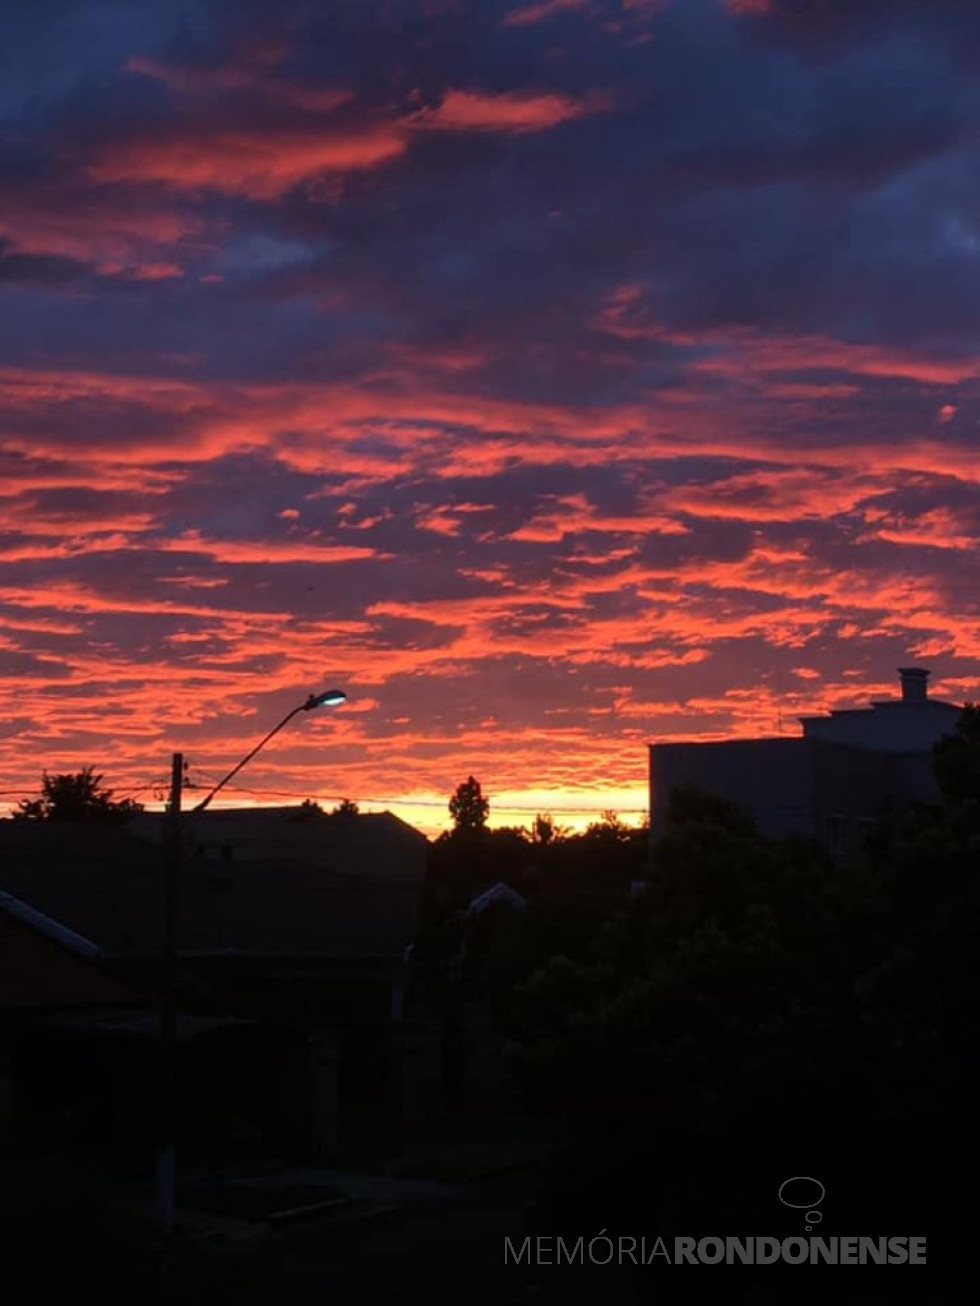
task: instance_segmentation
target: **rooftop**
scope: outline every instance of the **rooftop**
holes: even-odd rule
[[[71,1008],[101,1004],[119,1004],[132,1000],[132,995],[121,985],[103,974],[93,962],[71,952],[54,939],[40,932],[32,925],[6,910],[0,901],[0,1011],[16,1011]]]
[[[313,865],[255,859],[216,864],[199,857],[187,859],[182,889],[180,946],[184,954],[329,957],[341,959],[400,957],[415,934],[420,885],[414,878],[381,878]],[[162,937],[165,867],[163,849],[119,831],[86,825],[0,821],[0,890],[111,956],[146,956],[159,952]]]
[[[195,813],[192,808],[184,813],[183,824],[187,845],[210,853],[214,858],[236,861],[253,859],[318,866],[328,871],[365,876],[423,878],[428,846],[427,836],[390,812],[337,816],[296,805],[275,807],[221,808]],[[168,817],[162,812],[144,812],[135,817],[128,827],[133,836],[160,845],[164,840]]]

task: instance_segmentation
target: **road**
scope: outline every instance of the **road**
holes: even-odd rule
[[[522,1221],[527,1188],[518,1176],[501,1176],[467,1185],[452,1197],[411,1203],[368,1219],[311,1219],[274,1233],[270,1243],[281,1267],[282,1302],[297,1306],[315,1302],[324,1306],[502,1306],[578,1306],[602,1300],[603,1306],[631,1306],[634,1301],[626,1275],[613,1268],[593,1269],[505,1263],[505,1238],[517,1249],[524,1240]]]

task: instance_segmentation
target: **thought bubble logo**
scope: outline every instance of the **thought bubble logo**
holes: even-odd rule
[[[791,1208],[805,1210],[806,1232],[811,1231],[813,1224],[819,1223],[822,1219],[821,1212],[815,1209],[823,1200],[826,1192],[824,1185],[811,1176],[793,1176],[783,1182],[779,1187],[778,1196],[781,1203]],[[815,1190],[819,1190],[819,1195],[814,1196]],[[794,1184],[798,1187],[789,1187]]]

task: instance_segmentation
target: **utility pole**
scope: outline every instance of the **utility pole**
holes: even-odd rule
[[[183,875],[183,821],[181,803],[184,780],[184,758],[180,752],[172,755],[172,768],[166,837],[166,872],[163,945],[160,969],[158,1000],[159,1019],[155,1076],[156,1115],[155,1200],[157,1218],[165,1230],[172,1229],[175,1209],[177,1111],[176,1102],[178,942],[181,886]],[[348,698],[343,691],[334,689],[314,694],[295,707],[190,811],[203,812],[218,792],[298,713],[326,706],[339,706]]]
[[[173,756],[167,829],[164,931],[159,990],[159,1021],[156,1076],[157,1130],[155,1164],[155,1199],[157,1219],[167,1231],[173,1227],[176,1179],[176,1116],[177,975],[179,906],[183,859],[181,813],[184,762],[182,754],[176,752]]]

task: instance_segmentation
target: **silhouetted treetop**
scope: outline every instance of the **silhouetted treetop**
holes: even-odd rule
[[[531,828],[531,839],[534,844],[542,846],[548,846],[567,837],[569,831],[556,823],[551,813],[546,812],[537,814]]]
[[[449,801],[449,809],[456,831],[477,831],[485,828],[489,812],[489,802],[484,796],[479,782],[472,775],[457,787]]]
[[[934,771],[937,783],[946,803],[958,804],[972,800],[980,802],[980,705],[967,703],[959,719],[954,733],[943,735],[933,746]]]
[[[676,828],[689,824],[718,827],[747,838],[756,837],[756,826],[749,814],[736,804],[692,784],[680,784],[672,790],[665,813],[665,823],[668,828]]]
[[[360,813],[358,804],[349,798],[344,798],[328,813],[329,817],[333,819],[346,820],[350,819],[359,815]]]
[[[131,799],[114,800],[113,791],[103,785],[103,775],[94,773],[92,766],[85,766],[80,772],[51,775],[43,772],[40,798],[22,800],[14,816],[14,820],[70,822],[95,821],[112,825],[123,825],[135,814],[143,810],[142,805]]]

